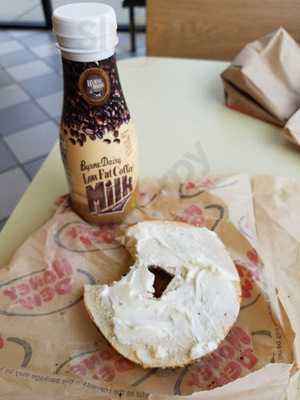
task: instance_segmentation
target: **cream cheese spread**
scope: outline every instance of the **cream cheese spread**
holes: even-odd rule
[[[240,305],[240,290],[239,277],[235,267],[223,244],[216,234],[204,228],[197,228],[189,225],[167,222],[150,221],[140,223],[130,228],[127,233],[127,246],[135,246],[136,261],[127,275],[111,285],[87,286],[85,292],[85,301],[92,316],[104,335],[121,354],[135,362],[147,367],[172,367],[184,365],[216,349],[238,317]],[[150,266],[158,266],[168,272],[173,277],[159,299],[154,296],[154,274],[148,270]]]

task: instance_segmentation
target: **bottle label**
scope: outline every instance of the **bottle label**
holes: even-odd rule
[[[63,59],[65,90],[60,140],[62,156],[68,178],[72,202],[75,210],[83,217],[99,216],[103,215],[121,213],[125,210],[126,205],[131,206],[132,202],[128,204],[136,189],[137,173],[136,169],[137,163],[136,155],[137,151],[136,136],[119,80],[115,57],[115,55],[105,60],[85,63],[67,60]],[[85,218],[97,222],[98,218]]]
[[[94,141],[87,139],[83,146],[74,146],[68,139],[68,133],[69,128],[65,126],[61,135],[61,149],[72,192],[72,199],[74,203],[82,203],[82,208],[87,206],[89,213],[97,215],[120,212],[122,212],[128,202],[136,187],[136,137],[132,123],[130,122],[120,127],[118,138],[115,138],[113,132],[109,132],[105,135],[105,139],[101,141]]]

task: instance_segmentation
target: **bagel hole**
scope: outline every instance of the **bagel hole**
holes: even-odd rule
[[[163,269],[158,266],[154,265],[152,265],[148,267],[149,272],[151,272],[154,276],[153,289],[154,287],[154,294],[153,294],[155,298],[160,298],[171,281],[173,279],[174,275],[172,275],[167,272]]]

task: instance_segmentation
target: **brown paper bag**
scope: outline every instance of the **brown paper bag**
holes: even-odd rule
[[[300,145],[300,110],[297,110],[288,121],[285,126],[282,132],[288,140],[297,145]]]
[[[300,75],[298,69],[300,62],[300,50],[298,45],[290,35],[282,28],[272,33],[267,35],[258,40],[248,44],[237,56],[232,62],[230,66],[222,73],[222,77],[224,84],[226,104],[230,107],[263,120],[283,127],[288,120],[300,108]]]
[[[172,399],[179,395],[185,398],[220,400],[231,399],[236,396],[244,400],[280,400],[289,395],[289,400],[297,400],[297,382],[291,366],[299,357],[299,344],[300,320],[295,311],[297,296],[291,306],[288,300],[291,288],[287,283],[289,278],[274,273],[272,260],[264,241],[264,232],[257,237],[256,226],[260,221],[254,208],[250,180],[245,176],[228,177],[208,177],[194,181],[161,185],[157,182],[146,182],[141,184],[137,208],[129,215],[124,224],[93,227],[85,223],[63,202],[49,222],[31,236],[17,251],[7,268],[0,270],[0,398],[12,400],[27,399],[67,399],[126,398],[135,400],[145,398]],[[145,219],[164,219],[182,221],[198,226],[205,226],[217,232],[224,242],[234,261],[241,277],[242,295],[241,312],[235,325],[216,351],[185,368],[161,370],[157,369],[145,370],[120,356],[99,333],[88,316],[82,302],[82,290],[85,283],[110,282],[121,277],[127,270],[132,261],[118,239],[129,225]],[[300,283],[291,254],[287,252],[291,265],[288,270],[295,274],[294,278]],[[275,244],[277,238],[271,230],[267,230]],[[283,216],[283,221],[288,227],[291,221]],[[273,197],[274,187],[270,186],[269,196]],[[262,247],[264,258],[259,257],[261,242]]]

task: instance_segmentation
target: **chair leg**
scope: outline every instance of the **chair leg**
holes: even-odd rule
[[[41,0],[41,3],[45,19],[46,23],[46,25],[50,30],[52,27],[52,13],[53,13],[51,0]]]
[[[131,52],[134,53],[136,52],[136,33],[135,20],[135,16],[134,7],[132,6],[130,7],[129,8],[129,16],[130,34],[131,48]]]

